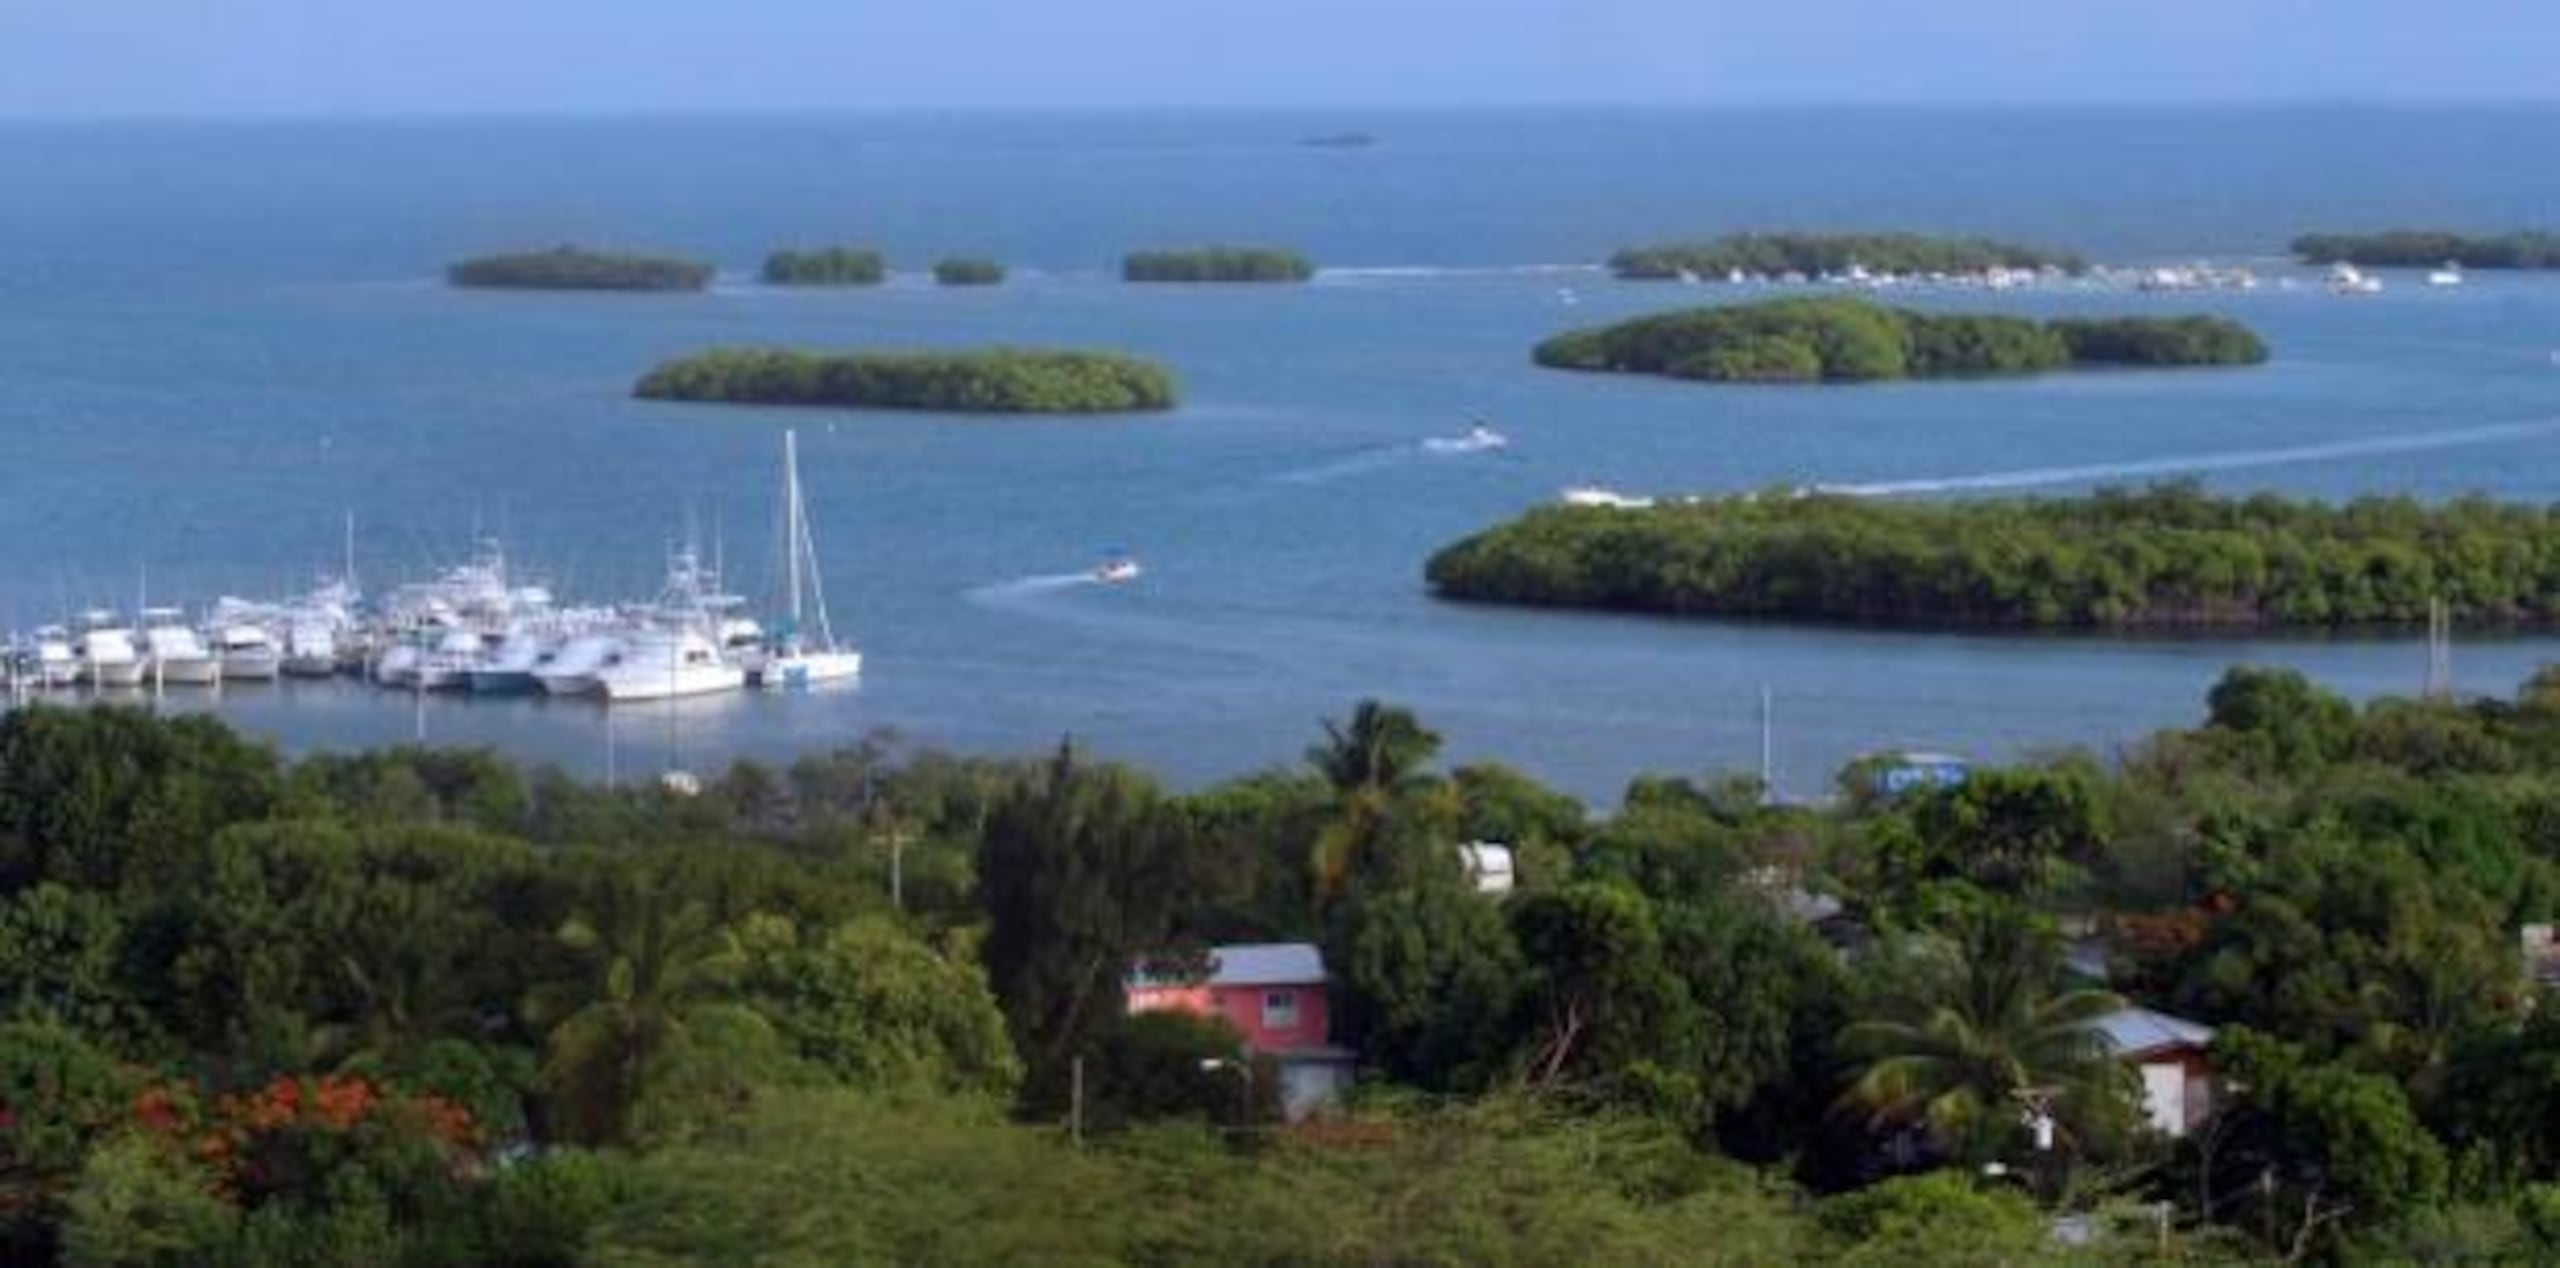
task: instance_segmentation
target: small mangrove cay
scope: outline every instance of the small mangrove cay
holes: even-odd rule
[[[1092,414],[1164,411],[1177,405],[1177,389],[1171,372],[1153,363],[1117,353],[1033,348],[996,348],[969,350],[828,352],[785,348],[724,347],[659,364],[634,386],[639,398],[686,402],[819,406],[987,414]]]
[[[1121,271],[1124,281],[1142,283],[1286,283],[1307,281],[1314,276],[1315,265],[1309,258],[1293,250],[1264,247],[1209,246],[1205,247],[1132,251],[1123,258]]]
[[[800,286],[859,286],[878,285],[886,279],[887,269],[882,255],[873,249],[839,246],[805,250],[781,248],[768,255],[761,268],[761,278],[766,284]]]
[[[969,257],[947,257],[936,262],[932,268],[932,275],[938,284],[946,286],[991,286],[1003,283],[1008,275],[1004,265],[992,259]]]
[[[2560,235],[2539,231],[2523,231],[2494,235],[2475,235],[2433,230],[2397,229],[2371,233],[2307,233],[2296,238],[2291,245],[2296,256],[2309,265],[2349,264],[2362,267],[2434,268],[2450,264],[2464,268],[2538,270],[2560,268]]]
[[[1802,490],[1658,503],[1642,508],[1545,506],[1440,550],[1426,565],[1431,589],[1448,599],[1693,616],[1797,620],[1908,628],[2131,629],[2336,629],[2417,626],[2439,600],[2465,625],[2551,626],[2560,615],[2560,508],[2467,500],[2436,506],[2401,497],[2334,504],[2264,494],[2234,499],[2175,484],[2066,498],[1894,501]]]
[[[2233,321],[2209,316],[2034,320],[2012,316],[1923,312],[1844,297],[1799,297],[1676,311],[1558,335],[1537,345],[1532,356],[1538,365],[1565,370],[1656,375],[1700,381],[1750,383],[1829,383],[2030,374],[2074,368],[2254,365],[2268,359],[2267,347],[2253,332]]]
[[[1614,252],[1607,264],[1616,277],[1633,280],[1762,280],[1834,276],[1967,277],[2019,271],[2077,275],[2088,270],[2087,260],[2071,253],[1974,237],[1933,236],[1909,233],[1842,233],[1750,232],[1699,240],[1630,247]]]
[[[547,250],[486,255],[456,262],[447,268],[448,283],[458,287],[496,289],[627,291],[659,292],[704,290],[716,274],[712,264],[686,258],[597,250],[565,245]]]

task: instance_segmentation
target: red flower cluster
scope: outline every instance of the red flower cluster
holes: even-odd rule
[[[260,1089],[216,1096],[208,1109],[184,1085],[157,1085],[136,1096],[132,1117],[147,1130],[166,1139],[212,1171],[221,1190],[235,1197],[273,1182],[276,1158],[301,1152],[292,1140],[342,1139],[360,1132],[416,1133],[434,1142],[460,1167],[482,1142],[478,1126],[463,1107],[433,1094],[403,1093],[360,1076],[326,1075],[309,1077],[279,1076]]]

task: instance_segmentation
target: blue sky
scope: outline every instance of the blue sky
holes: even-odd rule
[[[2364,100],[2551,97],[2560,0],[1564,0],[704,0],[0,0],[0,115],[67,115],[851,109],[935,106],[1333,105],[1338,104]]]

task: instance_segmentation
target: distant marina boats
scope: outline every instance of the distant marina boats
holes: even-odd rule
[[[1648,497],[1631,496],[1600,485],[1574,485],[1562,490],[1559,500],[1567,506],[1624,509],[1646,509],[1655,505],[1655,500]]]
[[[2332,266],[2325,279],[2326,289],[2332,294],[2346,296],[2361,296],[2381,293],[2384,288],[2382,280],[2367,274],[2352,264],[2342,262]]]

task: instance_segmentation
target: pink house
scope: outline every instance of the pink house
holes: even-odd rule
[[[1130,1013],[1173,1010],[1223,1019],[1242,1036],[1248,1053],[1269,1059],[1281,1072],[1281,1103],[1294,1120],[1331,1101],[1350,1080],[1354,1054],[1331,1043],[1328,976],[1319,950],[1309,943],[1225,945],[1210,950],[1206,976],[1175,980],[1133,973],[1126,986]]]

